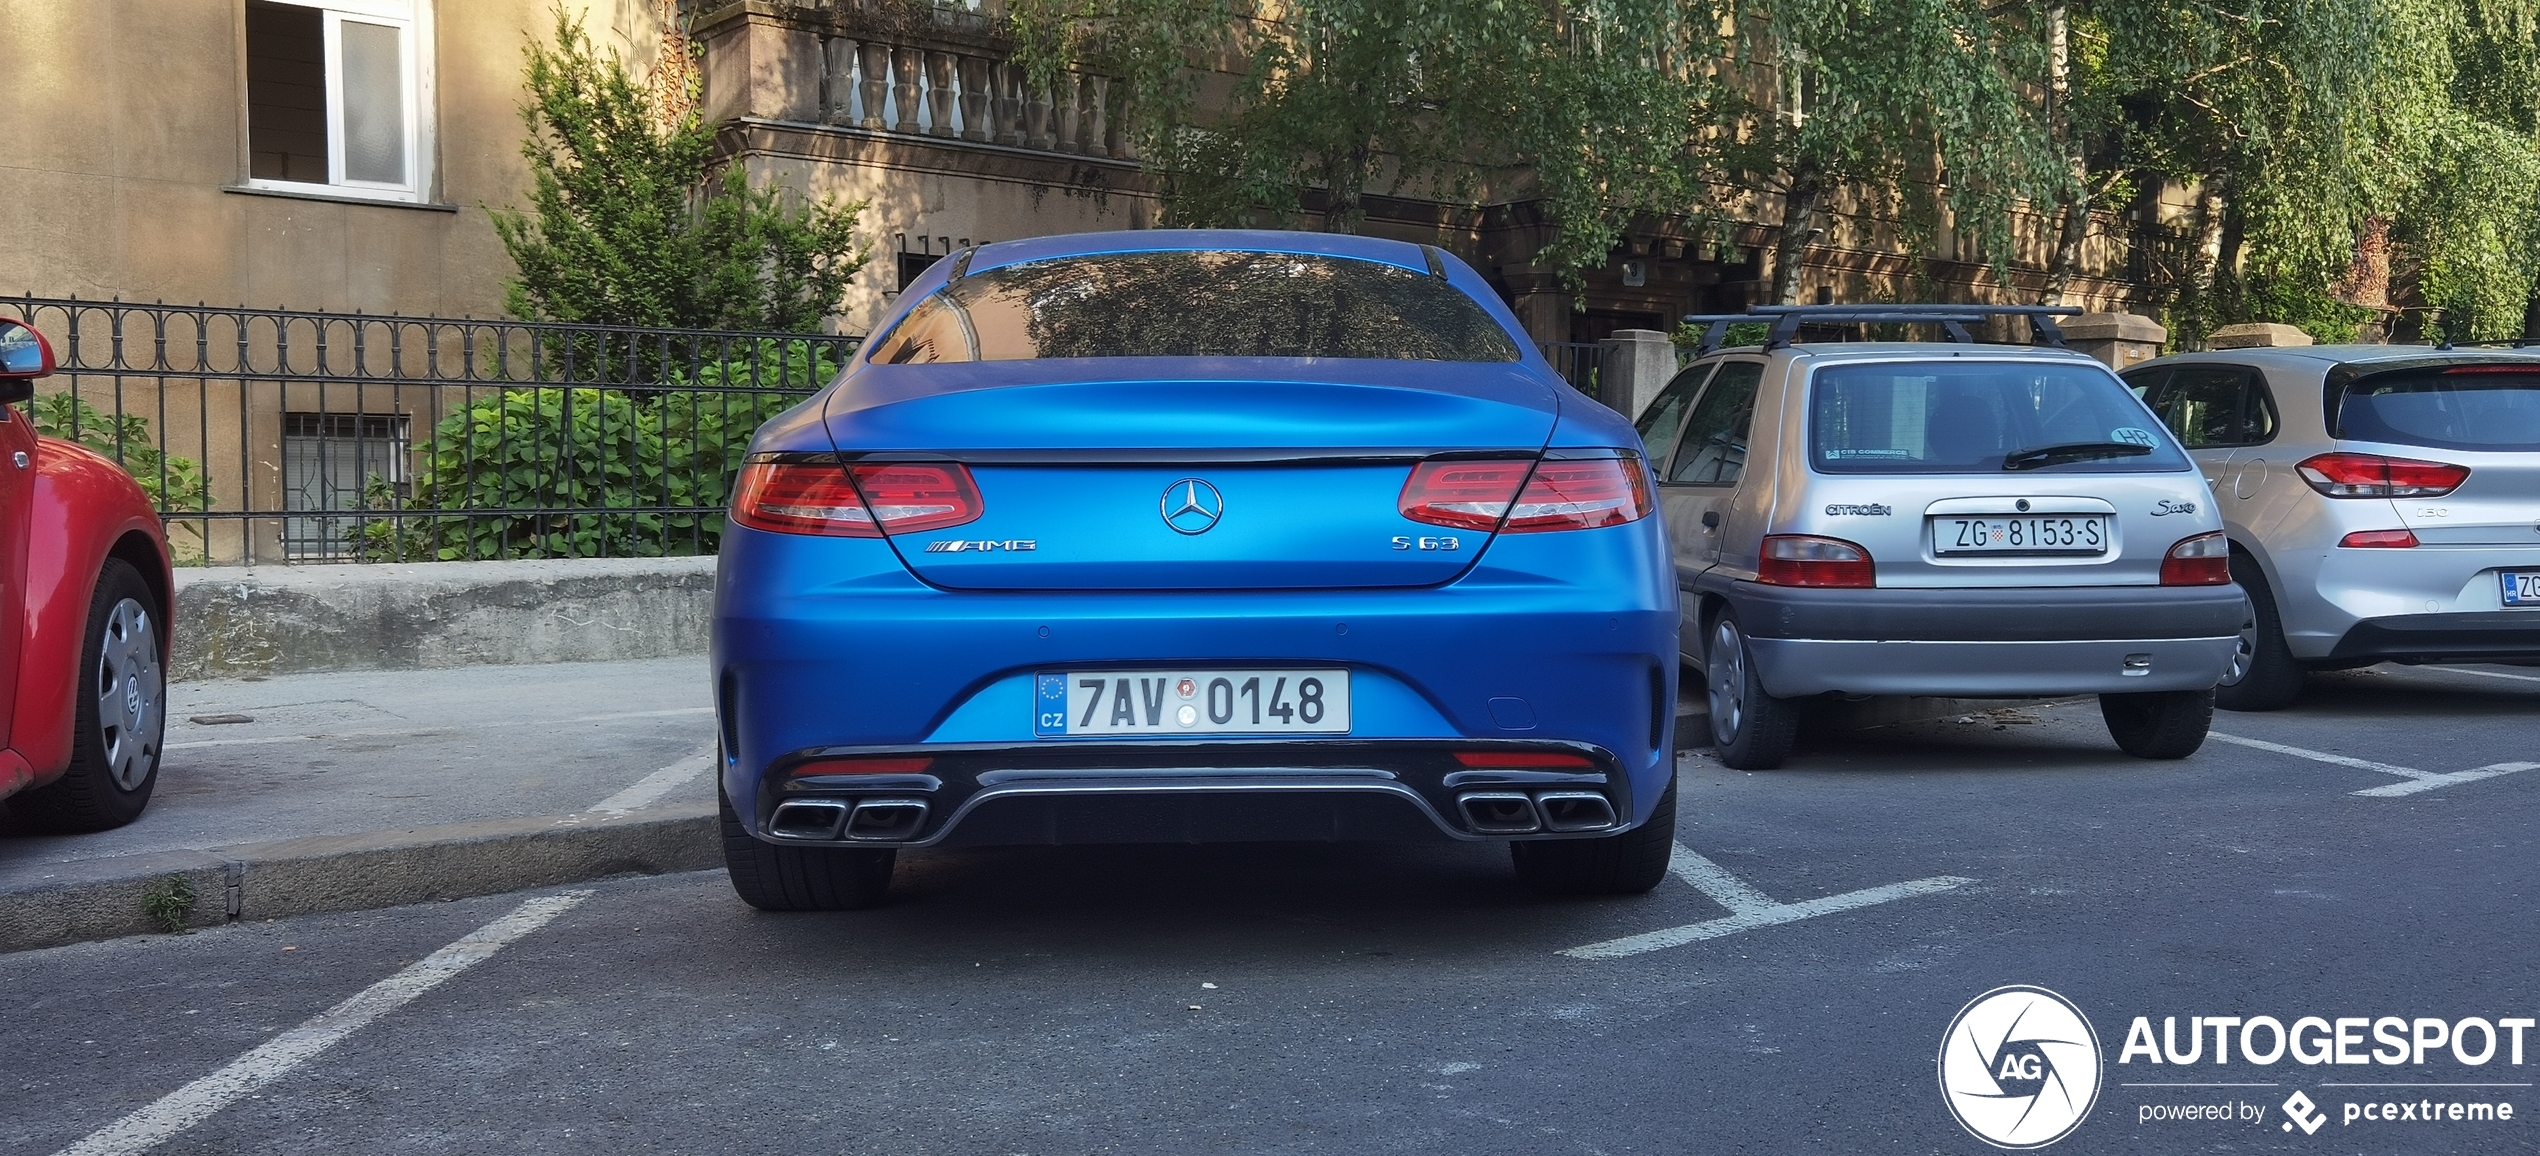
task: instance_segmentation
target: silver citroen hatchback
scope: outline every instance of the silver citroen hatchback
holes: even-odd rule
[[[2228,549],[2208,486],[2176,439],[2106,366],[2061,347],[2050,309],[1971,306],[1761,307],[1743,316],[1693,318],[1712,327],[1703,351],[1655,397],[1638,422],[1660,494],[1682,593],[1681,658],[1704,671],[1717,754],[1732,768],[1769,769],[1787,758],[1805,699],[1827,696],[2035,697],[2095,694],[2116,744],[2141,758],[2182,758],[2200,747],[2211,721],[2214,688],[2230,670],[2250,610],[2230,576]],[[1803,326],[1938,323],[1955,343],[1802,342]],[[1973,343],[1967,327],[2004,313],[2027,317],[2037,337],[2028,347]],[[1770,323],[1761,346],[1711,349],[1729,323]]]
[[[2224,350],[2165,357],[2128,370],[2124,377],[2184,444],[2215,492],[2230,540],[2232,572],[2254,603],[2239,662],[2218,692],[2218,706],[2235,710],[2275,710],[2295,701],[2309,671],[2394,663],[2540,662],[2540,351],[2377,345]]]

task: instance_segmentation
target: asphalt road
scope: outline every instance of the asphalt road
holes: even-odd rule
[[[2224,740],[2177,764],[2117,755],[2088,703],[2024,707],[1813,739],[1784,771],[1744,774],[1689,755],[1682,767],[1683,875],[1647,898],[1582,903],[1525,895],[1489,847],[1290,846],[1001,849],[904,857],[892,904],[863,914],[770,917],[740,906],[718,873],[611,881],[574,895],[517,895],[0,956],[0,1010],[10,1070],[0,1088],[0,1151],[42,1153],[166,1133],[160,1152],[528,1151],[930,1152],[1985,1152],[1945,1108],[1934,1065],[1952,1016],[1985,991],[2017,983],[2054,989],[2090,1017],[2106,1074],[2094,1108],[2055,1152],[2503,1152],[2540,1150],[2540,1031],[2522,1059],[2466,1066],[2438,1045],[2423,1064],[2175,1064],[2117,1062],[2132,1019],[2194,1016],[2516,1018],[2539,1011],[2540,771],[2434,778],[2539,757],[2540,671],[2370,670],[2322,677],[2295,711],[2217,717]],[[2343,1106],[2400,1098],[2516,1105],[2510,1122],[2344,1122]],[[2329,1117],[2315,1134],[2287,1130],[2281,1104],[2300,1090]],[[2235,1119],[2154,1122],[2152,1110],[2213,1105]],[[366,988],[370,998],[293,1032]]]

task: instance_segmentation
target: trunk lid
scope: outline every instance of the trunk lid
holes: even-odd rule
[[[890,537],[909,569],[934,585],[962,589],[1168,590],[1417,586],[1449,581],[1469,566],[1491,535],[1412,522],[1396,503],[1416,461],[1441,454],[1539,454],[1558,415],[1558,394],[1525,365],[1343,362],[1276,366],[1176,363],[1170,376],[1154,375],[1157,359],[1077,360],[866,368],[844,386],[825,420],[842,454],[962,461],[979,489],[984,513],[965,525]]]
[[[2438,496],[2397,496],[2390,500],[2404,526],[2429,545],[2540,545],[2540,359],[2524,355],[2489,355],[2426,361],[2358,375],[2337,383],[2335,423],[2341,450],[2464,467],[2470,472],[2451,492]]]

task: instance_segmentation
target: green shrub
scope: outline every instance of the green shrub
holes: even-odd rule
[[[592,388],[523,388],[480,399],[439,422],[422,448],[417,496],[399,509],[388,486],[375,476],[366,487],[365,509],[397,514],[365,519],[356,527],[357,555],[368,561],[455,560],[711,554],[718,548],[729,484],[757,428],[836,374],[835,354],[802,341],[767,341],[747,356],[706,365],[691,383],[684,371],[673,373],[669,389],[641,394]],[[710,511],[665,513],[639,507],[684,507]],[[538,513],[561,507],[605,512]]]
[[[193,459],[165,453],[153,437],[148,419],[134,414],[111,415],[68,392],[39,395],[33,401],[34,424],[38,435],[73,442],[118,462],[138,483],[155,508],[168,515],[207,511],[212,507],[211,481]],[[199,528],[180,522],[175,525],[199,536]]]

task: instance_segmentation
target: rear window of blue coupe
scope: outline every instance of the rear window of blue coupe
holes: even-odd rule
[[[969,274],[919,303],[877,346],[872,362],[892,364],[1110,357],[1252,357],[1514,362],[1522,356],[1515,342],[1476,302],[1441,278],[1379,262],[1326,256],[1247,251],[1187,250],[1098,254],[1016,264]]]

